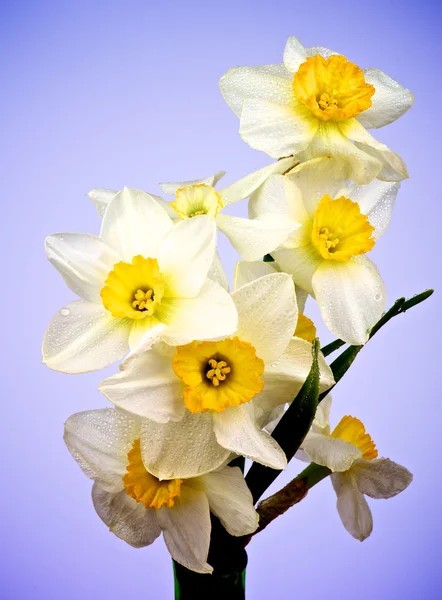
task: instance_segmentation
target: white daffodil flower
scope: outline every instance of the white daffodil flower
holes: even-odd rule
[[[157,203],[167,210],[168,215],[174,220],[186,220],[199,215],[207,215],[215,220],[217,228],[224,233],[238,253],[246,260],[257,260],[281,244],[291,231],[294,226],[274,215],[267,215],[266,218],[250,219],[228,215],[222,212],[225,207],[249,197],[271,174],[283,173],[295,165],[293,158],[288,158],[273,163],[248,175],[240,180],[217,191],[213,188],[226,172],[222,171],[206,178],[190,181],[159,184],[164,193],[175,196],[175,201],[168,203],[158,196],[154,196]],[[100,215],[104,214],[107,204],[116,192],[102,189],[95,189],[88,193],[95,204]],[[219,282],[223,272],[218,255],[212,268],[216,274],[214,279]]]
[[[366,255],[388,227],[399,184],[376,180],[367,186],[347,185],[348,181],[343,175],[341,162],[328,158],[317,158],[297,166],[287,176],[275,175],[270,177],[250,199],[249,211],[252,216],[273,212],[300,225],[272,255],[277,262],[280,269],[292,275],[296,285],[316,298],[325,324],[336,336],[349,343],[359,345],[367,341],[370,330],[381,316],[385,306],[386,294],[383,282],[375,265]]]
[[[332,432],[328,421],[332,397],[327,396],[318,407],[314,423],[301,448],[310,461],[329,468],[332,472],[331,479],[337,498],[337,509],[344,526],[351,535],[362,542],[371,534],[373,527],[372,515],[364,495],[374,498],[391,498],[406,489],[412,480],[412,474],[404,467],[386,458],[377,458],[378,452],[373,441],[360,420],[351,416],[344,416]]]
[[[400,181],[408,176],[405,165],[400,157],[374,138],[365,128],[380,128],[394,121],[407,111],[413,104],[413,94],[378,69],[362,69],[342,56],[322,47],[304,48],[295,37],[290,37],[286,45],[282,64],[272,64],[254,67],[236,67],[228,71],[220,80],[221,91],[227,103],[240,120],[240,135],[251,147],[265,152],[273,158],[294,155],[300,162],[319,156],[329,156],[341,158],[347,164],[347,176],[359,184],[366,184],[376,177],[386,181]]]
[[[230,334],[236,329],[237,319],[236,309],[228,293],[219,285],[206,277],[215,254],[216,230],[212,219],[204,216],[174,224],[168,215],[149,194],[127,188],[113,197],[105,212],[99,237],[87,234],[66,233],[50,235],[46,240],[46,250],[48,258],[61,274],[68,287],[82,299],[72,302],[61,309],[53,318],[46,332],[43,344],[43,361],[53,369],[70,373],[77,373],[101,369],[124,356],[129,348],[134,349],[141,343],[147,346],[160,338],[172,344],[185,343],[195,339],[211,339]]]
[[[99,516],[115,535],[136,548],[151,545],[162,532],[168,551],[176,561],[191,570],[202,573],[210,573],[213,569],[207,562],[211,530],[210,511],[219,518],[226,530],[233,536],[249,535],[256,530],[259,517],[253,506],[252,497],[239,468],[225,466],[201,477],[190,479],[159,480],[148,471],[140,452],[140,421],[114,408],[88,411],[72,415],[66,422],[64,439],[69,450],[85,474],[94,481],[92,496],[94,506]]]
[[[286,457],[273,438],[261,430],[266,418],[274,407],[292,400],[303,385],[312,364],[311,344],[294,336],[298,313],[292,278],[285,273],[271,273],[233,292],[232,297],[238,312],[238,328],[232,336],[216,342],[194,342],[174,348],[159,344],[147,352],[134,355],[123,364],[120,373],[103,381],[99,388],[117,407],[145,419],[141,432],[141,448],[147,469],[159,478],[191,477],[203,474],[220,466],[232,452],[277,469],[286,467]],[[327,390],[334,382],[330,368],[321,356],[321,390]]]

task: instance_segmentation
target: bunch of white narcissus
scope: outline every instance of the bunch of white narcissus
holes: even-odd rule
[[[80,297],[62,308],[51,320],[43,341],[43,361],[52,369],[72,374],[101,369],[124,358],[119,372],[101,382],[100,390],[115,407],[73,414],[65,424],[65,443],[86,475],[94,481],[93,500],[96,511],[113,533],[135,547],[150,545],[161,533],[173,558],[187,568],[204,574],[213,571],[208,561],[212,512],[231,536],[249,536],[258,528],[258,514],[241,470],[228,464],[240,455],[271,469],[284,470],[288,458],[270,433],[303,387],[310,372],[319,372],[317,394],[325,392],[335,384],[333,373],[321,352],[314,361],[311,347],[317,330],[304,311],[307,295],[316,300],[327,328],[346,343],[364,345],[385,307],[385,287],[375,265],[366,256],[388,227],[400,180],[408,176],[402,159],[370,135],[364,127],[380,127],[394,121],[412,105],[412,94],[380,71],[361,69],[343,57],[323,48],[304,49],[295,38],[288,39],[283,64],[233,68],[220,81],[225,99],[241,120],[240,134],[250,145],[279,160],[221,189],[214,189],[223,172],[198,180],[161,184],[162,191],[173,196],[172,202],[133,188],[116,191],[95,188],[89,194],[102,218],[100,235],[65,233],[48,236],[45,252],[70,289]],[[371,533],[371,514],[363,496],[390,497],[405,488],[412,478],[406,469],[386,459],[377,459],[376,448],[359,420],[346,416],[331,434],[328,422],[329,401],[324,401],[298,455],[330,471],[343,524],[359,540]],[[217,229],[224,233],[243,260],[238,263],[231,294],[217,248]],[[249,197],[249,219],[225,214],[223,208]],[[272,263],[260,261],[264,255],[271,255]]]

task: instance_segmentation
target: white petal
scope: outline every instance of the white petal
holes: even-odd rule
[[[108,399],[118,407],[137,416],[147,418],[162,423],[169,421],[180,421],[184,415],[183,384],[173,371],[171,357],[162,355],[157,352],[151,350],[135,356],[127,363],[127,367],[119,373],[101,382],[99,389]]]
[[[159,269],[165,280],[166,289],[165,294],[168,298],[192,298],[198,294],[207,276],[209,270],[213,262],[216,244],[216,228],[214,219],[206,215],[200,215],[190,219],[182,220],[173,227],[161,243],[158,254]]]
[[[185,181],[178,182],[174,182],[160,183],[160,187],[165,194],[175,195],[178,189],[194,185],[203,184],[214,187],[218,181],[225,175],[225,171],[219,171],[213,175],[200,179]]]
[[[82,373],[101,369],[122,358],[128,349],[128,339],[130,327],[129,319],[116,319],[102,305],[83,300],[79,300],[70,303],[58,311],[51,320],[45,334],[42,347],[43,362],[52,369],[68,373]]]
[[[291,82],[287,77],[285,70],[266,69],[254,67],[236,67],[229,70],[220,80],[220,88],[226,102],[235,114],[240,118],[243,103],[246,98],[259,98],[273,101],[279,104],[285,105],[289,105],[294,95],[292,88]],[[279,75],[282,70],[283,76]]]
[[[234,248],[244,259],[249,261],[256,260],[271,252],[285,241],[295,226],[295,225],[288,220],[274,214],[262,215],[261,219],[249,219],[222,214],[218,214],[216,221],[219,230],[226,235]]]
[[[370,108],[364,111],[358,116],[358,120],[364,127],[371,128],[379,128],[391,123],[397,119],[410,109],[413,104],[414,97],[410,90],[404,88],[397,82],[381,71],[377,69],[364,69],[364,74],[366,82],[373,85],[376,91],[372,99],[372,104]]]
[[[172,227],[173,222],[164,210],[159,205],[152,196],[139,190],[125,188],[114,197],[109,204],[103,219],[102,225],[101,236],[112,248],[118,252],[124,261],[131,262],[134,256],[141,255],[146,258],[157,258],[159,245],[166,234]]]
[[[383,282],[375,265],[366,256],[357,256],[344,263],[325,259],[315,272],[312,280],[314,292],[324,321],[329,330],[339,338],[352,345],[361,345],[366,343],[370,330],[382,315],[386,300],[386,292]]]
[[[207,277],[218,284],[222,287],[227,291],[229,291],[229,286],[227,276],[224,270],[218,251],[215,251],[214,258],[211,266],[207,274]]]
[[[254,408],[253,403],[251,402],[238,406],[229,408],[221,412],[213,414],[213,422],[215,434],[219,444],[233,452],[244,456],[271,468],[282,470],[287,464],[285,454],[274,439],[259,428],[255,420]]]
[[[281,248],[271,253],[273,257],[282,271],[288,273],[293,276],[294,283],[311,295],[314,295],[312,284],[312,278],[318,267],[322,264],[323,260],[311,244],[296,248]]]
[[[113,267],[120,259],[119,255],[102,240],[95,236],[87,234],[65,233],[61,233],[48,236],[45,243],[45,248],[48,259],[60,273],[68,287],[77,295],[87,300],[101,302],[100,293],[109,274]]]
[[[110,492],[118,492],[124,488],[122,478],[126,472],[127,462],[127,454],[131,450],[134,440],[139,437],[139,426],[137,420],[122,412],[112,408],[93,410],[77,413],[68,418],[65,424],[64,440],[70,452],[86,475],[97,482],[104,489]]]
[[[162,424],[147,420],[143,421],[141,427],[141,444],[143,459],[147,469],[159,479],[187,478],[201,475],[216,469],[229,457],[230,452],[219,445],[214,434],[211,412],[193,414],[186,410],[182,421]]]
[[[270,363],[278,359],[286,348],[295,331],[298,313],[294,288],[291,277],[283,273],[273,273],[256,280],[231,293],[238,311],[238,326],[236,335],[242,340],[250,342],[255,348],[258,356],[263,359],[265,363]]]
[[[152,316],[137,320],[132,320],[129,338],[129,346],[131,353],[138,353],[140,348],[147,350],[155,343],[160,340],[163,333],[167,330],[167,326],[159,321],[155,316]]]
[[[294,73],[298,71],[300,65],[306,60],[307,56],[306,50],[299,41],[296,37],[289,37],[285,47],[283,60],[285,66],[289,72]]]
[[[361,493],[373,498],[381,498],[385,499],[393,497],[406,489],[411,482],[413,478],[412,474],[404,467],[388,459],[382,458],[368,461],[362,460],[356,462],[352,468],[352,472],[357,482],[358,487]]]
[[[210,279],[206,279],[199,294],[194,298],[176,298],[167,301],[163,300],[160,313],[162,320],[168,324],[168,328],[162,336],[164,341],[171,345],[181,345],[197,339],[206,340],[229,336],[236,331],[238,318],[236,307],[231,297],[226,290]]]
[[[351,468],[354,462],[362,457],[362,451],[352,444],[338,438],[332,438],[332,437],[311,431],[306,437],[301,447],[313,463],[328,467],[333,472],[344,472]]]
[[[269,263],[261,261],[238,261],[235,268],[233,289],[235,290],[259,278],[272,273],[278,272],[274,263]]]
[[[239,468],[227,466],[221,469],[188,482],[192,487],[196,484],[207,496],[212,513],[219,518],[221,522],[230,535],[241,536],[253,533],[258,527],[259,516],[254,508],[252,495]]]
[[[298,310],[299,312],[304,313],[305,307],[306,302],[308,297],[308,293],[297,286],[295,286],[295,291],[297,300]]]
[[[331,394],[328,394],[319,404],[317,408],[314,420],[312,424],[312,431],[326,435],[330,435],[330,425],[329,416],[331,407],[332,399]]]
[[[143,503],[139,503],[128,495],[125,490],[118,493],[112,493],[105,490],[94,484],[92,491],[92,498],[95,509],[98,515],[101,519],[109,528],[112,533],[132,546],[136,548],[144,547],[152,544],[161,533],[155,513],[155,509],[146,509]]]
[[[157,511],[157,518],[163,533],[165,543],[171,555],[178,563],[191,570],[200,573],[210,573],[214,570],[207,562],[211,530],[210,513],[208,501],[204,493],[189,488],[183,485],[180,496],[176,498],[174,507],[170,508],[163,507]]]
[[[118,192],[114,190],[110,190],[101,188],[96,188],[91,190],[88,194],[88,196],[95,206],[100,217],[103,218],[105,212],[109,203]]]
[[[333,55],[338,55],[340,54],[336,52],[327,48],[318,46],[313,46],[315,47],[310,47],[305,49],[307,56],[314,56],[318,54],[324,57],[324,58],[328,58]]]
[[[354,478],[350,472],[348,473],[339,473],[331,475],[331,480],[337,496],[337,508],[342,522],[347,531],[355,538],[361,541],[365,540],[371,534],[373,527],[372,515],[369,507],[364,497],[357,488]]]
[[[399,183],[375,180],[366,186],[358,186],[354,185],[343,190],[337,195],[343,195],[358,203],[362,214],[368,216],[371,225],[375,227],[375,231],[373,235],[376,240],[382,236],[390,223],[393,208],[400,185]]]
[[[270,101],[258,99],[249,99],[244,101],[240,124],[240,135],[252,148],[263,151],[273,158],[287,157],[302,151],[306,149],[314,138],[318,128],[318,121],[312,117],[310,111],[298,105],[287,106],[278,104]]]

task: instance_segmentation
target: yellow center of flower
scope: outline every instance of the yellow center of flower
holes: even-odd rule
[[[186,406],[191,413],[204,412],[211,410],[220,412],[229,407],[237,406],[250,400],[263,389],[264,383],[260,378],[264,371],[264,362],[256,354],[256,350],[252,344],[242,341],[236,337],[214,342],[193,342],[189,344],[177,347],[177,351],[173,359],[173,368],[177,376],[181,378],[186,385],[184,389],[184,401]]]
[[[375,240],[371,237],[374,230],[367,217],[361,213],[358,203],[344,197],[333,200],[326,194],[320,201],[314,214],[311,238],[313,245],[323,258],[344,262],[349,260],[353,256],[363,254],[371,250],[375,244]]]
[[[332,438],[338,438],[351,444],[361,449],[363,460],[371,460],[377,458],[378,454],[375,444],[369,434],[365,430],[363,423],[357,418],[350,416],[344,416],[333,431],[331,435]]]
[[[170,204],[182,220],[199,215],[207,215],[215,217],[220,209],[224,206],[220,195],[215,191],[213,187],[205,184],[194,184],[177,190],[175,201]]]
[[[367,84],[362,70],[356,65],[350,62],[343,56],[333,55],[326,59],[318,54],[312,57],[308,57],[305,62],[301,64],[293,79],[293,90],[298,101],[308,107],[315,117],[324,121],[342,121],[356,116],[371,106],[371,98],[375,92],[374,86]]]
[[[316,337],[316,328],[312,320],[307,317],[302,313],[299,313],[296,328],[294,335],[308,342],[312,342]]]
[[[183,482],[183,479],[165,480],[161,481],[148,472],[144,466],[142,459],[140,445],[140,440],[136,439],[128,455],[127,473],[123,477],[123,481],[125,488],[127,494],[138,502],[142,502],[146,508],[153,508],[158,510],[164,505],[170,508],[174,506],[175,498],[180,496],[180,489]]]
[[[122,318],[141,319],[152,316],[161,302],[164,292],[164,283],[158,267],[157,259],[145,258],[139,255],[133,258],[132,263],[121,262],[117,263],[109,274],[100,293],[104,306],[116,317]]]

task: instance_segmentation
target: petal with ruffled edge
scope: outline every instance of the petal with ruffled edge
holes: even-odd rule
[[[202,215],[180,221],[171,229],[161,242],[158,253],[158,260],[159,268],[165,284],[165,297],[172,298],[193,298],[198,294],[206,278],[214,258],[216,243],[216,228],[213,218],[206,215]]]
[[[291,106],[281,105],[270,101],[258,99],[245,99],[243,106],[240,124],[240,135],[252,148],[263,151],[270,156],[274,158],[286,157],[301,152],[307,148],[314,138],[318,130],[318,122],[307,108],[295,103]]]
[[[128,340],[130,329],[130,321],[126,319],[117,319],[101,305],[84,300],[78,300],[68,304],[57,312],[52,319],[45,333],[42,346],[43,362],[52,369],[68,373],[83,373],[101,369],[122,358],[128,350]]]
[[[216,218],[216,223],[218,228],[229,240],[236,251],[246,260],[252,261],[256,260],[272,251],[284,242],[296,226],[288,220],[274,214],[263,215],[258,219],[250,219],[232,216],[223,214],[219,214]]]
[[[271,253],[273,257],[282,271],[292,275],[295,284],[309,294],[314,296],[312,281],[314,274],[323,261],[322,257],[318,253],[310,243],[301,247],[295,248],[281,248]]]
[[[160,187],[164,193],[171,195],[175,195],[178,189],[194,185],[204,184],[210,186],[215,186],[218,181],[227,173],[221,170],[213,175],[200,179],[186,181],[176,182],[171,182],[159,183]]]
[[[315,295],[324,322],[330,331],[339,338],[352,345],[362,345],[367,342],[370,330],[382,315],[386,301],[386,292],[384,284],[374,263],[365,256],[355,256],[350,261],[343,263],[335,261],[323,261],[313,275],[312,283]]]
[[[310,431],[301,445],[302,450],[307,454],[311,461],[322,466],[328,467],[333,472],[344,472],[351,468],[354,462],[362,457],[362,451],[357,447],[350,443],[338,438],[333,438],[327,435]]]
[[[364,70],[365,79],[367,83],[373,85],[375,89],[375,93],[371,99],[371,107],[358,115],[357,119],[364,127],[371,128],[380,128],[393,122],[410,109],[413,105],[414,97],[410,90],[403,88],[400,84],[378,69],[371,68]]]
[[[221,466],[229,456],[229,450],[221,447],[217,441],[213,429],[212,416],[210,412],[205,412],[193,414],[186,410],[182,421],[163,424],[148,420],[144,420],[141,425],[141,447],[143,459],[147,469],[158,478],[163,479],[183,478],[196,477],[214,470]]]
[[[294,95],[289,74],[282,65],[271,65],[273,69],[268,69],[257,67],[234,67],[221,77],[219,84],[224,99],[234,113],[240,118],[244,100],[247,98],[258,98],[273,101],[282,105],[288,105],[293,101]],[[275,70],[276,66],[280,67]]]
[[[200,573],[210,573],[214,570],[207,562],[208,553],[210,542],[211,527],[209,503],[205,494],[182,485],[180,496],[175,499],[175,505],[171,508],[161,507],[156,514],[167,547],[173,559],[190,570]]]
[[[350,472],[346,473],[336,473],[331,475],[331,480],[337,496],[337,508],[342,522],[347,531],[355,538],[361,541],[365,540],[372,532],[373,526],[372,514],[365,498],[358,489],[354,478]]]
[[[95,510],[102,521],[109,527],[110,531],[133,547],[138,548],[144,547],[153,543],[161,533],[157,518],[156,519],[155,509],[146,509],[143,503],[139,503],[127,494],[125,490],[118,493],[112,493],[105,490],[95,483],[92,489],[92,498]]]
[[[45,248],[48,259],[59,272],[68,287],[77,295],[87,300],[101,302],[100,292],[112,268],[120,259],[119,255],[102,240],[95,236],[87,234],[65,233],[58,233],[46,237]]]
[[[255,417],[253,401],[239,406],[229,408],[221,412],[213,414],[213,425],[217,440],[222,447],[269,467],[281,470],[286,467],[287,461],[283,451],[272,437],[260,429],[256,422]]]
[[[152,196],[139,190],[125,188],[112,199],[107,208],[103,219],[100,237],[119,254],[124,261],[131,262],[134,256],[140,255],[146,258],[156,258],[159,247],[164,237],[173,228],[173,222],[164,210],[159,205]]]
[[[306,50],[296,37],[293,36],[288,38],[284,51],[283,60],[285,66],[290,73],[294,73],[298,71],[299,67],[302,63],[306,61],[307,55]]]
[[[271,363],[279,358],[291,340],[296,327],[298,312],[293,282],[292,278],[284,273],[273,273],[256,280],[231,293],[238,312],[238,326],[236,334],[241,340],[249,342],[255,347],[257,355],[267,363]]]
[[[412,474],[404,467],[386,458],[380,458],[368,461],[364,460],[357,461],[352,468],[352,473],[356,480],[360,492],[372,498],[381,499],[385,499],[393,497],[406,489],[411,482],[413,478]]]
[[[86,475],[95,481],[105,490],[116,493],[124,489],[122,478],[125,474],[128,460],[127,455],[131,449],[134,441],[139,437],[139,425],[137,420],[122,412],[112,408],[93,410],[77,413],[68,418],[65,424],[64,440],[70,452]]]
[[[152,350],[144,353],[135,355],[124,364],[124,368],[117,374],[101,382],[99,389],[106,397],[111,402],[120,408],[139,417],[150,419],[163,424],[170,420],[177,421],[183,419],[185,408],[183,398],[183,383],[175,374],[172,368],[171,357]]]
[[[219,518],[224,527],[230,535],[241,536],[253,533],[258,527],[259,516],[254,508],[252,495],[239,468],[226,466],[224,468],[195,479],[187,480],[186,484],[205,493],[212,513]]]

